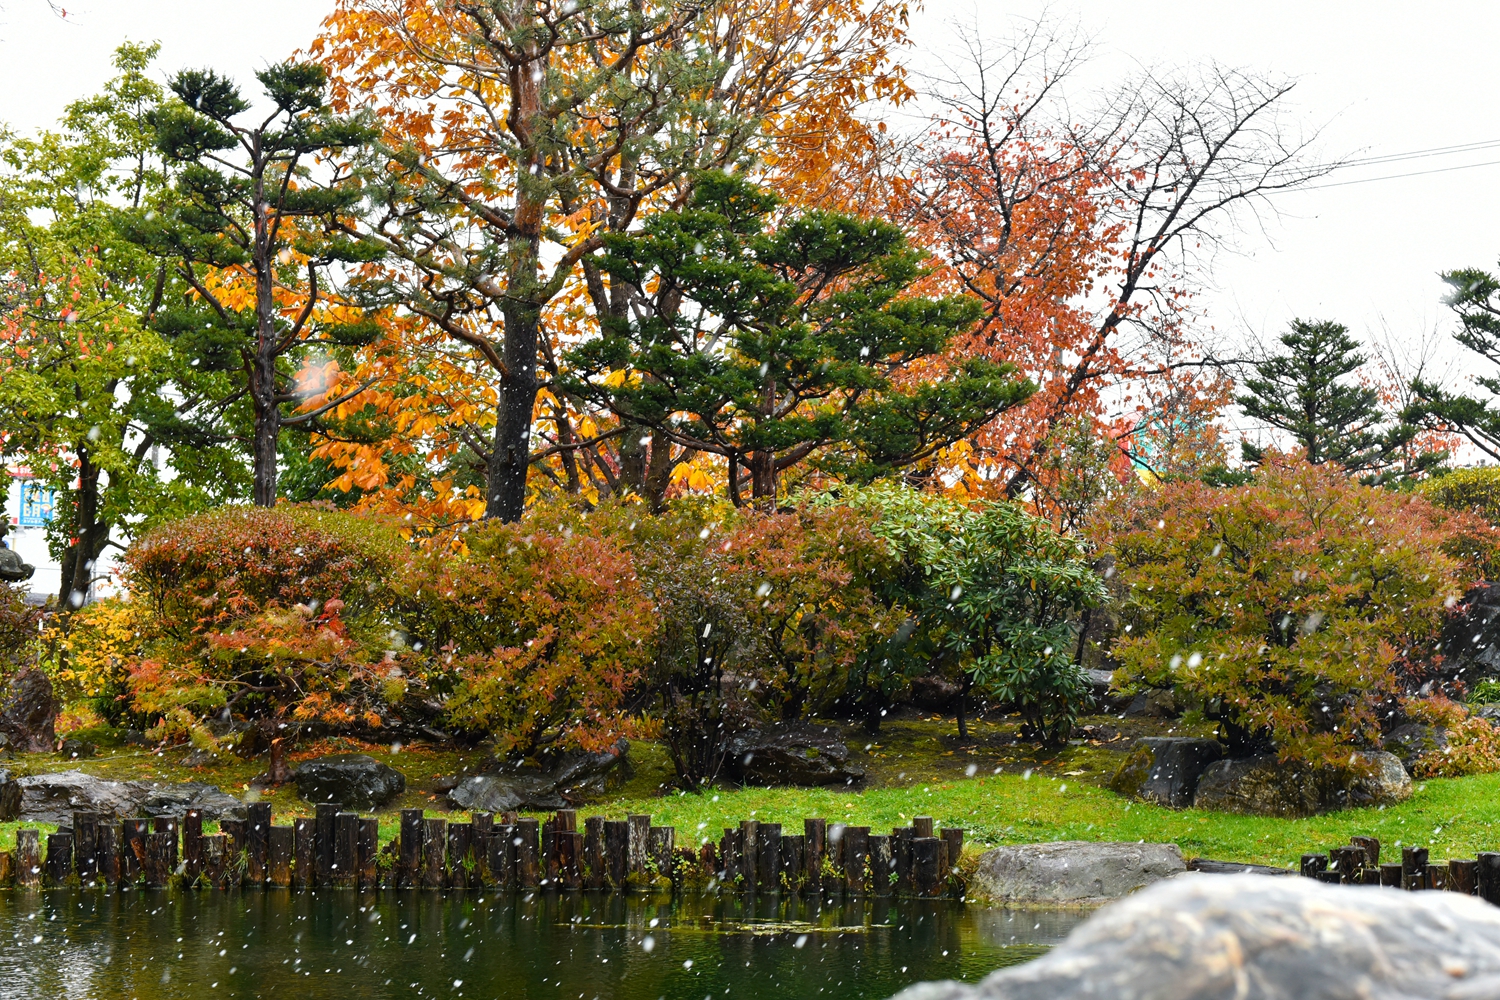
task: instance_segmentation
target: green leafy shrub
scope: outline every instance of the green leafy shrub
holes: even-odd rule
[[[951,500],[928,496],[895,484],[880,484],[861,490],[844,488],[822,502],[851,508],[871,518],[871,532],[886,545],[892,561],[877,586],[887,601],[910,615],[906,629],[896,632],[900,648],[886,648],[887,681],[911,676],[914,663],[949,660],[958,666],[961,683],[959,728],[964,728],[963,704],[972,693],[1013,706],[1023,715],[1026,735],[1052,746],[1066,739],[1089,691],[1075,659],[1076,621],[1082,611],[1102,604],[1106,597],[1102,582],[1083,560],[1082,545],[1057,533],[1047,522],[1010,503],[992,502],[968,506]]]
[[[0,583],[0,668],[11,669],[19,665],[19,661],[29,646],[36,642],[43,615],[42,610],[27,604],[24,599],[26,593],[22,588]]]
[[[1221,734],[1235,756],[1275,747],[1286,758],[1339,760],[1378,739],[1381,710],[1401,693],[1399,669],[1420,663],[1435,648],[1446,607],[1463,592],[1465,565],[1444,551],[1456,534],[1452,518],[1420,497],[1355,484],[1336,468],[1273,460],[1245,486],[1221,490],[1190,482],[1172,483],[1116,512],[1110,544],[1129,594],[1125,610],[1126,632],[1112,650],[1122,666],[1115,677],[1127,687],[1174,687],[1221,724]]]

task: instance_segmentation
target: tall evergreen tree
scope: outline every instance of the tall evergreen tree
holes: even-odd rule
[[[199,368],[233,374],[237,383],[224,405],[248,399],[252,415],[253,503],[273,506],[277,493],[279,435],[283,426],[304,424],[349,397],[342,396],[313,411],[294,412],[304,396],[294,383],[298,369],[311,350],[354,346],[372,339],[375,328],[328,310],[330,273],[337,265],[364,262],[380,254],[371,245],[346,236],[347,222],[364,196],[360,184],[336,162],[375,140],[378,131],[364,117],[335,115],[325,99],[327,72],[315,64],[287,62],[256,73],[272,108],[242,123],[251,107],[231,81],[209,70],[182,71],[169,82],[180,103],[166,104],[154,119],[160,151],[169,163],[180,165],[175,201],[167,211],[134,213],[124,223],[127,236],[169,262],[194,294],[158,315],[156,327],[195,354]]]
[[[1404,419],[1442,430],[1454,430],[1492,458],[1500,461],[1500,409],[1495,400],[1446,391],[1437,384],[1416,378],[1411,385],[1416,401],[1402,414]],[[1446,301],[1457,313],[1461,326],[1454,336],[1461,345],[1500,366],[1500,279],[1481,269],[1464,269],[1444,273],[1441,278],[1452,288]],[[1493,397],[1500,396],[1500,376],[1480,375],[1473,380]]]
[[[931,299],[910,291],[925,272],[920,255],[893,224],[824,212],[793,213],[772,227],[776,196],[727,174],[702,175],[685,210],[653,215],[638,233],[607,237],[605,267],[610,276],[651,305],[607,321],[602,336],[569,352],[561,386],[577,397],[608,407],[625,425],[649,428],[685,448],[724,456],[729,469],[728,496],[741,504],[742,476],[757,503],[775,503],[781,473],[807,461],[855,479],[869,479],[923,461],[1029,397],[1036,389],[1010,366],[976,358],[949,366],[941,360],[951,340],[978,320],[979,304],[965,295]]]
[[[1236,399],[1246,415],[1289,433],[1313,465],[1332,463],[1352,472],[1363,473],[1365,482],[1378,482],[1396,478],[1392,457],[1413,439],[1418,428],[1404,421],[1390,422],[1375,388],[1352,383],[1349,378],[1368,361],[1345,326],[1336,322],[1296,320],[1279,339],[1287,351],[1254,364],[1255,374],[1244,381],[1247,392]],[[1248,464],[1261,464],[1266,449],[1243,441],[1242,457]],[[1444,457],[1441,453],[1421,456],[1415,467],[1403,470],[1403,474],[1425,471]]]

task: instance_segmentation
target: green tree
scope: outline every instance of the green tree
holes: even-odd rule
[[[243,483],[242,467],[216,431],[218,416],[207,404],[216,388],[211,377],[193,369],[148,324],[164,299],[181,291],[167,270],[117,233],[111,219],[122,206],[145,212],[159,208],[168,182],[151,121],[165,94],[147,73],[157,47],[126,43],[115,52],[116,75],[100,94],[69,106],[61,131],[29,139],[7,137],[0,147],[0,394],[0,449],[26,462],[38,478],[59,490],[49,536],[62,566],[62,591],[79,604],[89,592],[101,554],[147,523],[222,501]]]
[[[920,254],[895,225],[824,212],[794,213],[773,227],[776,196],[735,177],[711,173],[700,178],[685,210],[653,215],[638,233],[607,236],[605,270],[649,306],[606,319],[602,336],[569,352],[561,383],[568,392],[612,410],[624,423],[660,431],[680,446],[723,456],[729,465],[729,499],[740,504],[742,480],[747,474],[755,502],[774,503],[781,473],[810,460],[843,475],[865,480],[921,462],[1030,396],[1035,387],[1015,376],[1013,367],[976,359],[952,367],[941,360],[951,340],[978,320],[980,306],[970,297],[927,298],[911,291],[925,272]]]
[[[1493,459],[1500,459],[1500,411],[1494,400],[1444,390],[1439,384],[1417,379],[1411,384],[1415,401],[1402,415],[1404,419],[1440,430],[1454,430]],[[1500,280],[1490,273],[1479,269],[1462,269],[1445,273],[1441,276],[1451,289],[1446,301],[1459,317],[1460,327],[1453,337],[1464,347],[1494,364],[1500,364]],[[1500,395],[1500,376],[1477,375],[1473,381],[1492,396]]]
[[[348,317],[328,291],[332,269],[377,258],[379,250],[347,235],[350,219],[364,195],[341,157],[351,157],[378,135],[364,116],[336,116],[325,99],[327,72],[314,64],[286,62],[255,74],[272,106],[269,112],[240,123],[252,108],[232,82],[210,70],[181,71],[169,83],[179,102],[164,105],[153,117],[158,146],[167,163],[180,166],[172,200],[163,211],[131,213],[121,221],[128,237],[167,262],[194,294],[157,313],[153,325],[190,354],[199,370],[233,373],[235,385],[220,403],[227,407],[245,398],[251,406],[252,501],[262,507],[276,503],[279,437],[283,426],[306,424],[354,394],[341,395],[312,410],[296,411],[309,394],[295,379],[313,351],[357,346],[373,339],[377,329],[365,319]]]
[[[1415,438],[1419,427],[1405,420],[1391,422],[1374,387],[1349,383],[1349,377],[1361,369],[1368,361],[1344,325],[1334,322],[1312,322],[1298,319],[1280,339],[1287,351],[1254,364],[1255,374],[1244,381],[1247,393],[1236,398],[1246,415],[1289,433],[1313,465],[1332,463],[1352,472],[1363,473],[1365,482],[1385,482],[1397,477],[1424,474],[1445,459],[1446,453],[1425,453],[1399,473],[1391,467],[1399,452]],[[1248,464],[1259,465],[1265,460],[1265,449],[1243,441],[1242,457]]]

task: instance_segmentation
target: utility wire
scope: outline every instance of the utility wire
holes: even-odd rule
[[[1356,179],[1352,180],[1284,189],[1288,191],[1309,191],[1388,180],[1422,176],[1489,166],[1500,165],[1500,160],[1468,164],[1376,177]]]

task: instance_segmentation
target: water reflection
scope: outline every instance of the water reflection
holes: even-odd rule
[[[0,998],[130,998],[156,1000],[205,996],[352,1000],[405,997],[556,998],[560,1000],[685,1000],[884,997],[917,980],[948,978],[976,980],[995,967],[1032,958],[1062,938],[1082,917],[1075,913],[991,910],[944,901],[716,899],[674,900],[587,894],[505,897],[391,891],[298,893],[271,891],[194,893],[61,891],[0,893],[0,929],[12,946],[0,950]]]

